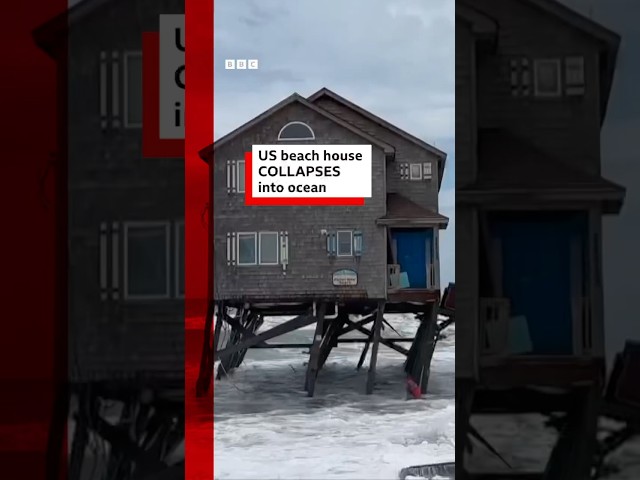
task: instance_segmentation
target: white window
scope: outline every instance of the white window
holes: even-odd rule
[[[353,252],[353,235],[352,231],[337,231],[337,256],[352,256]]]
[[[281,129],[278,135],[278,141],[292,141],[315,140],[315,136],[313,131],[307,124],[298,121],[294,121],[287,124]]]
[[[534,61],[534,92],[537,97],[556,97],[561,95],[561,62],[557,59],[539,59]]]
[[[422,180],[423,168],[423,164],[417,163],[419,164],[410,164],[409,170],[410,176],[410,180]]]
[[[278,265],[279,238],[279,234],[276,232],[259,232],[259,261],[260,265]]]
[[[423,164],[423,178],[426,179],[431,179],[432,177],[432,164],[429,162],[427,162]]]
[[[124,117],[125,127],[130,128],[138,128],[142,126],[143,98],[142,94],[143,90],[142,77],[143,66],[142,65],[142,56],[141,52],[126,52],[124,55]]]
[[[185,291],[185,226],[183,221],[176,223],[175,240],[175,257],[176,297],[184,297]]]
[[[584,94],[585,84],[585,78],[584,57],[577,56],[575,57],[569,57],[565,59],[565,83],[567,95],[580,95]]]
[[[124,225],[124,265],[125,269],[124,282],[124,289],[125,297],[131,299],[148,299],[167,298],[170,294],[169,278],[170,262],[170,233],[169,222],[131,222]]]
[[[580,86],[584,85],[584,57],[568,57],[565,62],[566,84],[570,86]]]
[[[237,184],[237,189],[236,189],[238,193],[245,193],[245,161],[238,161],[236,170],[237,170],[236,174]]]
[[[237,233],[238,251],[238,265],[257,265],[257,233]]]

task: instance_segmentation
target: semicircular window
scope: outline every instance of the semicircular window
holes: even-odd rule
[[[295,121],[297,122],[291,122],[284,126],[280,131],[278,135],[278,140],[285,141],[315,140],[315,136],[313,130],[305,123]]]

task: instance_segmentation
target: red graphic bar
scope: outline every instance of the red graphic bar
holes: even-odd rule
[[[213,286],[213,263],[210,248],[213,232],[209,166],[200,159],[198,152],[204,147],[213,143],[213,59],[214,55],[213,36],[214,0],[185,0],[185,71],[186,77],[185,102],[185,139],[184,143],[185,181],[185,311],[189,313],[191,305],[204,305],[203,298],[212,303]],[[196,386],[199,370],[199,361],[204,341],[211,341],[189,332],[185,323],[185,479],[190,480],[214,479],[214,471],[213,385],[208,390],[208,394],[196,398]],[[200,325],[205,326],[206,306],[196,309]],[[203,222],[205,210],[209,212],[208,222]]]
[[[159,32],[143,32],[143,157],[148,158],[182,158],[184,154],[184,140],[176,139],[161,139],[159,135],[160,128],[159,113],[159,79],[159,63],[160,59],[159,44]]]
[[[253,197],[252,186],[252,152],[245,152],[245,205],[250,206],[362,206],[366,203],[364,198],[311,198],[307,197],[293,198],[289,197],[279,198],[259,198]]]

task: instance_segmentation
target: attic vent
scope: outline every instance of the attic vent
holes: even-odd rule
[[[311,140],[315,140],[315,136],[313,130],[306,124],[302,122],[295,121],[289,123],[283,127],[280,131],[278,135],[278,141],[292,141]]]

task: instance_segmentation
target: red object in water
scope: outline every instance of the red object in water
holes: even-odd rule
[[[410,377],[408,377],[407,382],[407,386],[408,390],[415,399],[420,399],[421,397],[421,389],[419,385]]]

